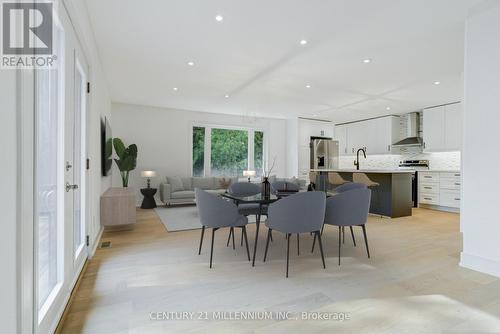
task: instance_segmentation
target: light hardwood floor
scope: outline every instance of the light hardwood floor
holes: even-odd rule
[[[206,233],[202,254],[197,256],[200,230],[168,233],[153,210],[138,210],[138,221],[134,230],[104,233],[102,241],[112,241],[112,249],[98,249],[89,264],[63,326],[63,333],[338,333],[383,333],[500,332],[500,279],[458,266],[461,243],[458,215],[416,208],[412,217],[394,219],[370,217],[367,230],[372,258],[367,259],[360,229],[356,231],[358,246],[354,248],[347,230],[341,266],[337,265],[337,229],[328,226],[324,235],[327,268],[323,270],[317,247],[314,254],[309,253],[313,238],[301,236],[301,254],[297,257],[295,236],[291,245],[290,278],[284,277],[286,244],[283,236],[275,233],[266,264],[262,262],[266,228],[261,229],[256,267],[252,268],[247,260],[245,250],[237,244],[236,251],[226,247],[227,230],[219,230],[216,234],[213,269],[208,269],[210,233]],[[246,311],[314,312],[329,314],[344,312],[350,315],[350,320],[214,320],[150,320],[151,312],[183,312]],[[249,243],[253,246],[254,224],[249,227]]]

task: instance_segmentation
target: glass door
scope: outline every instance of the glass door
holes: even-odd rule
[[[64,31],[59,23],[54,25],[54,49],[57,56],[60,61],[58,66],[50,69],[36,69],[35,74],[35,146],[34,201],[35,241],[34,246],[35,274],[34,297],[38,328],[42,331],[49,327],[47,319],[51,317],[57,305],[63,294],[65,280],[64,251],[65,243],[64,234],[65,230],[64,219],[64,135],[64,108],[65,98],[64,94],[65,76],[64,60],[65,56]]]
[[[86,168],[87,118],[87,80],[88,66],[72,24],[63,6],[59,6],[60,11],[55,19],[55,42],[58,62],[56,68],[46,69],[36,69],[35,74],[36,127],[35,162],[35,271],[34,280],[36,305],[35,314],[35,333],[51,333],[55,330],[66,303],[88,255],[86,241],[86,215],[87,172]]]
[[[86,195],[87,189],[86,156],[86,134],[87,106],[87,71],[83,55],[79,52],[79,48],[75,48],[74,71],[74,98],[73,121],[73,172],[72,174],[74,186],[72,190],[73,196],[73,248],[74,266],[76,270],[80,267],[87,256],[87,252],[85,239],[86,233]]]

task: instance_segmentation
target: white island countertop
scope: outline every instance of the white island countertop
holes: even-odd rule
[[[354,169],[312,169],[309,171],[314,172],[328,172],[349,173],[368,173],[389,174],[414,174],[415,172],[414,170],[402,169],[397,169],[393,170],[387,169],[388,170],[378,169],[362,169],[358,170]]]

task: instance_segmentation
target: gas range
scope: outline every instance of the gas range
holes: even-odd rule
[[[419,171],[424,171],[429,169],[429,160],[401,160],[398,166],[398,169],[412,170]]]

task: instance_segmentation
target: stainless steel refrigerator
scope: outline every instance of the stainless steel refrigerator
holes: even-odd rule
[[[337,169],[339,165],[339,146],[338,141],[327,138],[311,137],[310,146],[310,169]]]

